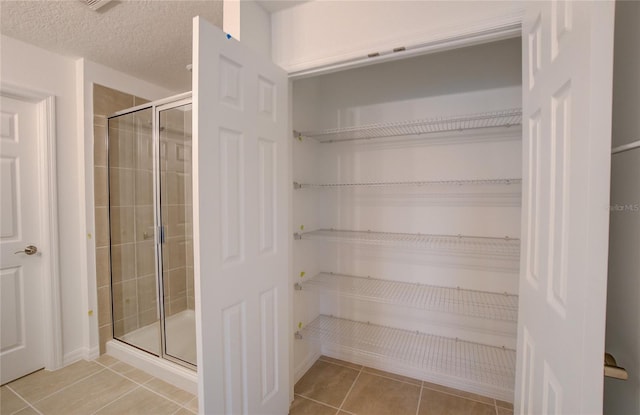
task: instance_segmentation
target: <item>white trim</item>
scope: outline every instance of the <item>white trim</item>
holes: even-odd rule
[[[304,360],[295,367],[294,372],[294,384],[298,382],[302,377],[313,365],[322,355],[319,351],[313,350]],[[290,336],[292,338],[294,337]]]
[[[35,103],[37,107],[38,137],[38,164],[43,167],[39,171],[39,186],[40,218],[42,225],[42,232],[41,251],[46,254],[42,256],[43,265],[43,309],[45,364],[46,369],[55,370],[63,366],[62,327],[59,261],[58,215],[56,152],[55,97],[47,93],[4,83],[0,87],[0,93],[5,96]]]
[[[85,126],[89,121],[93,127],[93,115],[92,107],[90,117],[86,110],[85,103],[85,97],[86,93],[84,80],[85,76],[84,60],[80,59],[75,62],[76,72],[76,84],[77,116],[76,121],[79,138],[77,152],[79,185],[78,189],[80,205],[79,210],[79,215],[82,231],[79,236],[85,242],[80,245],[78,255],[81,275],[87,278],[80,278],[80,287],[82,295],[79,300],[81,304],[82,319],[83,323],[81,327],[81,348],[84,358],[88,358],[90,350],[99,346],[98,337],[99,333],[97,312],[98,308],[97,299],[95,249],[95,233],[94,228],[88,229],[87,224],[89,220],[94,221],[95,208],[93,204],[91,210],[87,209],[86,202],[89,198],[94,201],[94,192],[93,175],[94,171],[93,142],[93,128],[89,130],[91,135],[91,145],[87,144]],[[91,170],[87,172],[85,164],[90,160]],[[92,106],[93,98],[92,94],[90,100]],[[91,95],[93,88],[89,88]]]
[[[429,35],[424,33],[413,38],[414,43],[406,46],[405,51],[398,53],[391,52],[391,48],[386,45],[380,45],[380,55],[372,58],[356,54],[350,53],[340,56],[332,56],[312,61],[307,61],[296,63],[282,63],[292,79],[296,79],[313,76],[385,62],[438,52],[511,38],[520,36],[522,28],[522,15],[517,15],[501,17],[470,28],[459,28],[443,34],[435,39],[431,38],[427,41],[420,37]]]
[[[88,354],[84,348],[79,348],[75,350],[64,355],[62,363],[63,363],[63,366],[67,366],[78,361],[83,359],[87,360],[86,358]]]
[[[611,154],[616,154],[634,149],[639,148],[640,148],[640,140],[636,140],[629,143],[612,148]]]

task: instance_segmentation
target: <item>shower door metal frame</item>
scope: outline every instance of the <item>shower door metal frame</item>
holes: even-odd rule
[[[167,360],[191,369],[196,370],[196,365],[166,353],[166,329],[165,325],[166,321],[164,287],[163,251],[164,239],[164,227],[162,223],[161,186],[160,145],[160,112],[192,104],[192,97],[190,92],[183,97],[176,96],[174,100],[154,105],[153,118],[153,124],[154,172],[158,172],[154,176],[154,204],[155,216],[154,220],[156,232],[156,270],[157,276],[156,280],[158,297],[158,307],[160,327],[160,357]]]
[[[152,137],[153,171],[154,235],[157,308],[158,321],[160,326],[159,347],[158,354],[135,345],[115,336],[115,325],[112,324],[112,338],[116,340],[157,357],[193,370],[198,369],[195,365],[165,353],[165,315],[163,278],[162,243],[161,226],[162,228],[160,184],[160,135],[159,112],[165,110],[190,104],[192,103],[192,91],[184,93],[140,105],[116,112],[107,117],[107,125],[110,119],[152,108]],[[109,254],[111,263],[111,216],[109,207],[108,212],[109,244]],[[107,161],[107,195],[110,201],[110,163]],[[109,156],[109,128],[107,127],[107,159]],[[111,292],[111,304],[112,321],[114,321],[113,310],[113,292]],[[110,278],[111,287],[112,291],[112,278]]]

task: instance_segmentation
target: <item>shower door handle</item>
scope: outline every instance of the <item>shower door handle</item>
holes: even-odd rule
[[[163,244],[165,243],[165,230],[163,225],[159,226],[158,227],[158,243]]]

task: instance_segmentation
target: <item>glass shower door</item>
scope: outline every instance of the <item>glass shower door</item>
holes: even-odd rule
[[[160,328],[158,308],[158,285],[156,275],[156,266],[154,210],[154,164],[152,130],[153,107],[150,107],[108,119],[108,164],[110,239],[113,334],[115,338],[156,355],[160,355]]]
[[[157,116],[159,135],[160,193],[160,214],[163,232],[163,240],[161,244],[162,268],[162,310],[164,317],[162,321],[162,334],[164,338],[164,355],[191,365],[196,365],[195,319],[193,259],[192,208],[192,148],[191,121],[192,107],[190,99],[158,107]]]

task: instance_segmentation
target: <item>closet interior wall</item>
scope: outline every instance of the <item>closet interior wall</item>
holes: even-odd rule
[[[427,359],[426,353],[446,367],[447,351],[413,349],[400,341],[380,338],[409,332],[506,350],[506,366],[515,365],[516,342],[522,162],[521,130],[518,112],[521,106],[521,39],[511,39],[296,80],[293,84],[293,181],[293,227],[297,235],[293,245],[294,331],[299,332],[294,344],[294,368],[297,381],[321,353],[390,371],[465,389],[464,383],[446,374],[426,373],[411,365],[412,359]],[[505,127],[475,128],[425,134],[394,133],[391,137],[322,142],[328,135],[313,137],[311,132],[329,129],[354,129],[373,124],[388,130],[409,121],[481,114],[502,114],[509,109]],[[483,389],[475,383],[466,389],[509,400],[509,387]],[[367,336],[377,336],[375,350],[361,345],[371,343]],[[426,290],[423,299],[415,297],[419,290]],[[317,230],[362,231],[341,233]]]

